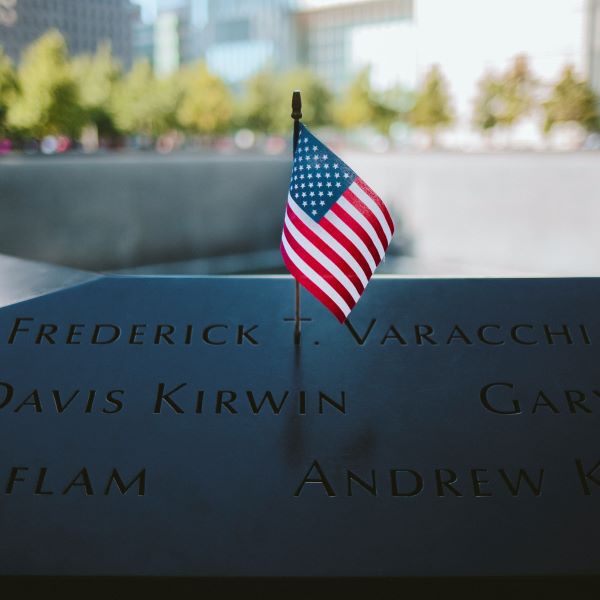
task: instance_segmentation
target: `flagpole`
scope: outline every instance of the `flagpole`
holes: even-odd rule
[[[298,144],[300,128],[300,120],[302,117],[302,107],[301,94],[299,90],[294,90],[292,98],[292,111],[291,116],[294,121],[293,138],[293,156],[295,156],[296,149]],[[301,332],[300,307],[300,286],[298,280],[295,278],[295,317],[294,340],[294,344],[299,344]]]

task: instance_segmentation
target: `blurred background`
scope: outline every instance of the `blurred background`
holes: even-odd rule
[[[291,91],[302,89],[304,122],[365,179],[389,205],[399,227],[388,257],[378,272],[425,275],[600,275],[600,0],[85,0],[0,0],[0,253],[85,269],[126,273],[217,274],[285,272],[278,251],[291,162]]]

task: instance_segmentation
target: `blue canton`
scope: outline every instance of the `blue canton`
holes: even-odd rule
[[[297,148],[294,156],[293,167],[289,190],[291,196],[307,215],[317,222],[324,216],[351,184],[356,176],[355,172],[324,145],[303,125],[301,124]]]

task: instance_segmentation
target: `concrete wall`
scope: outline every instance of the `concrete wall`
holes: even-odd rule
[[[289,158],[247,157],[212,158],[195,156],[117,155],[101,157],[29,159],[0,159],[0,252],[88,269],[106,270],[252,252],[258,253],[248,268],[274,268],[281,263],[277,254],[290,167]],[[600,275],[600,153],[471,155],[446,153],[372,155],[345,151],[343,157],[389,204],[399,225],[395,243],[412,242],[406,245],[417,260],[411,263],[416,273],[514,272],[559,275]],[[192,267],[200,272],[215,272],[211,264]],[[389,260],[386,269],[396,269]]]
[[[0,160],[0,252],[80,268],[101,270],[266,249],[278,247],[289,178],[289,160],[245,157],[210,158],[189,155],[163,157],[155,155],[112,155],[99,157],[12,158]]]

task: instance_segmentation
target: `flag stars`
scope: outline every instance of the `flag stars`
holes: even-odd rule
[[[348,172],[344,172],[343,174],[344,178],[348,178],[349,176]]]
[[[324,194],[324,192],[323,191],[319,191],[318,194],[318,195],[322,197]]]
[[[331,191],[330,191],[327,193],[329,197],[333,196],[333,192]]]
[[[319,181],[318,183],[317,181],[317,186],[320,187],[322,187],[323,183]]]
[[[308,179],[312,179],[313,176],[310,172],[307,176]]]
[[[306,167],[307,170],[311,170],[312,168],[312,167],[309,163]]]
[[[340,186],[341,188],[341,184],[340,182],[336,182],[335,186],[339,188]]]
[[[331,187],[332,185],[333,184],[329,181],[327,181],[326,184],[327,187]],[[303,185],[302,186],[303,188]]]
[[[313,151],[317,151],[318,148],[315,144],[312,148]]]
[[[296,199],[299,198],[299,194],[297,193],[295,193],[294,196]]]
[[[307,201],[303,201],[302,204],[303,207],[306,207],[308,205]]]
[[[302,192],[302,194],[301,194],[303,198],[306,197],[307,193],[306,195],[306,192]]]
[[[329,164],[327,163],[324,164],[324,169],[329,169]]]
[[[308,142],[308,138],[306,136],[303,141],[305,142],[303,143],[307,143]]]
[[[314,197],[315,193],[314,191],[311,191],[309,195],[312,197]]]
[[[327,154],[323,154],[322,157],[323,160],[327,160],[328,156]]]
[[[311,182],[310,181],[308,185],[310,189],[311,188],[314,187],[314,184]]]
[[[312,201],[309,203],[313,206],[316,206],[316,201],[312,200],[314,201]]]
[[[318,171],[316,174],[316,178],[321,178],[321,175]]]
[[[325,177],[328,178],[331,176],[329,172],[325,172]],[[302,176],[301,177],[302,179]]]
[[[302,164],[299,168],[300,171],[303,171],[304,170],[304,166]]]
[[[304,183],[301,183],[300,186],[300,188],[304,189],[306,187]]]
[[[339,178],[340,176],[339,172],[335,172],[334,175],[335,178]]]
[[[334,163],[333,166],[334,169],[338,169],[339,167],[338,163]]]
[[[318,169],[320,168],[320,164],[319,163],[315,163],[315,168]]]
[[[322,200],[318,203],[322,206],[325,206],[325,202],[326,201]]]
[[[319,157],[316,153],[313,157],[313,158],[316,162],[319,158]]]
[[[316,216],[317,214],[317,210],[314,210],[313,208],[312,212],[313,216]]]

